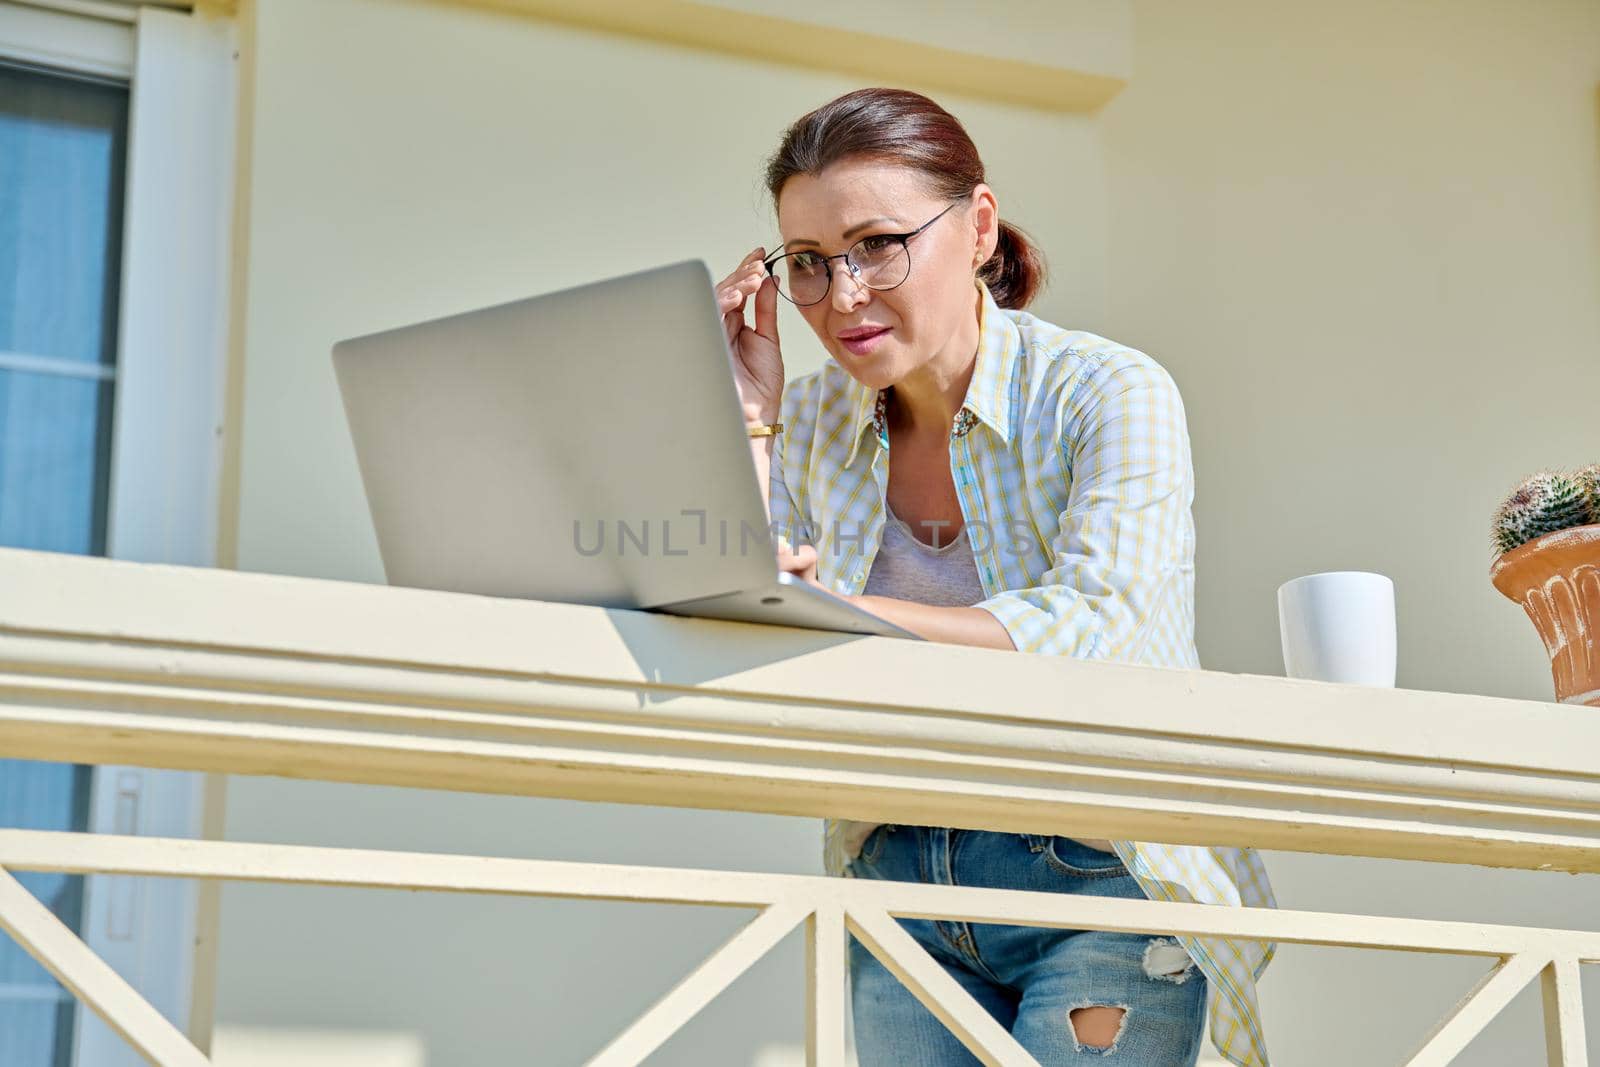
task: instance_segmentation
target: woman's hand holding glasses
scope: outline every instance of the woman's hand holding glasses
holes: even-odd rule
[[[749,253],[737,268],[714,288],[731,354],[734,374],[747,423],[772,423],[778,420],[784,381],[784,372],[778,336],[776,283],[768,275],[762,259],[764,249],[758,247]],[[752,295],[755,299],[754,328],[746,323],[745,308]]]

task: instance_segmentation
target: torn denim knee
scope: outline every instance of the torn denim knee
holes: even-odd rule
[[[1189,979],[1195,972],[1195,964],[1186,949],[1175,938],[1154,938],[1147,944],[1143,960],[1144,974],[1151,979],[1181,984]]]
[[[1129,1012],[1127,1004],[1102,1004],[1087,1000],[1067,1006],[1067,1019],[1076,1052],[1100,1055],[1110,1055],[1116,1051],[1127,1025]],[[1079,1010],[1102,1008],[1118,1010],[1120,1014],[1116,1031],[1109,1045],[1088,1045],[1079,1037],[1075,1015]]]

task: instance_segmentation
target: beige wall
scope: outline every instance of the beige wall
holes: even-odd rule
[[[1111,202],[1107,333],[1152,353],[1172,371],[1184,392],[1196,462],[1198,646],[1209,669],[1281,674],[1274,601],[1276,585],[1295,575],[1341,569],[1379,570],[1397,581],[1401,687],[1552,699],[1548,661],[1525,615],[1488,584],[1488,518],[1506,489],[1532,469],[1600,461],[1600,167],[1600,4],[1590,0],[1365,0],[1315,5],[1253,0],[1154,1],[1136,4],[1135,77],[1100,117]],[[1347,950],[1286,950],[1263,986],[1271,1042],[1283,1064],[1398,1063],[1428,1027],[1423,1012],[1441,1013],[1474,981],[1476,964]],[[1275,854],[1269,861],[1283,903],[1295,907],[1593,928],[1600,926],[1600,879]],[[1457,1061],[1471,1065],[1541,1062],[1534,989]],[[1590,1035],[1600,1033],[1600,996],[1590,989]]]
[[[1211,669],[1279,673],[1272,590],[1285,578],[1322,569],[1382,569],[1400,585],[1401,685],[1547,698],[1549,675],[1527,621],[1488,587],[1485,521],[1500,492],[1527,469],[1600,458],[1592,411],[1600,374],[1599,4],[1552,0],[1318,4],[1136,3],[1132,85],[1094,120],[947,98],[985,151],[1004,211],[1040,237],[1056,273],[1039,313],[1144,348],[1172,370],[1186,395],[1199,479],[1200,648]],[[757,174],[784,123],[854,82],[451,6],[388,0],[258,0],[237,564],[249,570],[380,580],[377,557],[327,353],[344,336],[694,255],[722,267],[774,235]],[[225,892],[218,1015],[223,1024],[342,1028],[421,1037],[430,1064],[577,1063],[713,946],[735,921],[728,915],[599,904],[521,902],[236,885]],[[233,779],[227,833],[233,838],[814,872],[819,826],[808,821]],[[1286,953],[1265,984],[1270,1035],[1283,1064],[1393,1061],[1472,980],[1471,965],[1322,950]],[[1274,856],[1285,904],[1593,927],[1600,919],[1596,880]],[[800,951],[790,944],[726,993],[651,1063],[752,1063],[763,1043],[800,1038]],[[1463,1063],[1533,1062],[1535,997],[1524,997]],[[815,367],[821,353],[793,315],[783,325],[793,374]],[[600,334],[592,358],[626,339]]]

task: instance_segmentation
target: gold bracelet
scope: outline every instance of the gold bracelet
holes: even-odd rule
[[[775,435],[783,431],[783,426],[781,422],[770,424],[747,424],[748,436],[752,438],[757,437]]]

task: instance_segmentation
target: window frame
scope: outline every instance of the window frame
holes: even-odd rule
[[[217,566],[223,459],[238,83],[236,29],[233,19],[154,6],[75,0],[0,0],[0,56],[59,74],[125,82],[129,88],[129,121],[106,549],[109,558],[195,566]],[[86,880],[81,937],[205,1052],[210,1045],[219,885],[90,874]],[[96,766],[92,778],[88,831],[178,837],[220,837],[225,776],[127,766]],[[142,1067],[143,1059],[81,1003],[75,1028],[73,1063],[99,1067]]]

